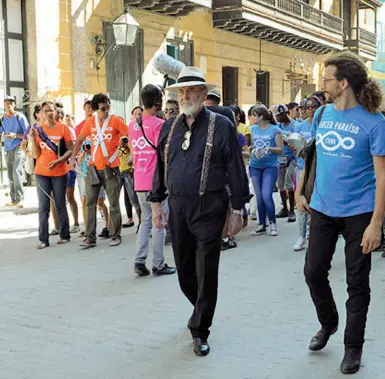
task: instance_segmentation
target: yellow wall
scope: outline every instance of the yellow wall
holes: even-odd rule
[[[123,0],[50,0],[48,5],[46,0],[32,0],[29,4],[30,12],[36,11],[36,21],[30,13],[29,22],[35,22],[36,34],[37,67],[36,72],[38,78],[35,84],[32,79],[30,84],[36,85],[41,93],[49,89],[51,96],[61,97],[69,111],[74,111],[79,121],[83,116],[82,104],[85,96],[106,91],[105,58],[100,65],[101,69],[98,73],[94,67],[97,60],[93,39],[95,35],[103,36],[103,21],[113,21],[123,12]],[[254,69],[259,70],[259,40],[212,28],[212,16],[208,10],[201,9],[184,18],[176,19],[137,10],[131,8],[130,12],[139,23],[144,32],[144,57],[145,71],[143,77],[144,85],[150,82],[162,84],[163,78],[159,75],[155,75],[152,69],[151,60],[159,51],[165,51],[165,39],[175,36],[194,40],[194,64],[199,66],[201,62],[206,62],[206,80],[222,87],[222,66],[239,67],[239,103],[246,107],[256,102],[256,81]],[[282,93],[283,81],[286,76],[285,71],[289,69],[291,61],[296,61],[296,72],[309,74],[315,78],[319,77],[318,62],[321,57],[311,53],[304,52],[263,41],[262,46],[262,69],[271,71],[270,94],[270,104],[286,102],[290,100],[290,91]],[[47,18],[47,11],[53,17]]]

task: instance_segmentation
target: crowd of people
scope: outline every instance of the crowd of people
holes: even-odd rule
[[[103,93],[84,100],[85,119],[76,126],[73,115],[65,113],[61,104],[48,101],[35,107],[33,124],[29,125],[25,117],[14,110],[14,98],[8,97],[4,101],[6,111],[0,131],[4,133],[11,199],[7,206],[22,207],[23,193],[20,172],[23,164],[22,151],[34,169],[39,203],[39,250],[50,246],[50,235],[59,234],[58,244],[69,243],[72,234],[80,232],[79,212],[74,193],[77,181],[82,205],[84,228],[80,235],[82,248],[95,248],[97,239],[97,208],[101,211],[105,224],[98,238],[110,238],[110,247],[121,244],[121,227],[134,227],[133,208],[138,220],[134,270],[140,277],[151,274],[146,264],[151,238],[153,255],[152,270],[153,275],[169,275],[177,272],[181,289],[194,308],[188,326],[192,333],[195,355],[206,356],[210,350],[208,338],[217,300],[219,252],[237,247],[235,238],[241,230],[248,227],[250,219],[257,221],[250,234],[277,236],[279,232],[277,219],[298,224],[298,236],[293,238],[293,250],[300,251],[309,243],[306,256],[305,276],[322,327],[310,342],[309,350],[322,350],[338,326],[338,315],[327,277],[338,237],[341,233],[346,242],[346,264],[349,299],[347,303],[347,324],[345,334],[345,355],[341,365],[341,372],[350,373],[359,370],[370,294],[369,283],[370,253],[380,245],[385,210],[385,119],[379,110],[383,96],[378,85],[369,79],[365,66],[353,53],[345,52],[325,60],[324,90],[313,93],[299,103],[279,104],[270,108],[258,102],[245,113],[238,105],[221,106],[221,95],[215,85],[207,84],[200,68],[185,66],[175,83],[166,88],[171,98],[165,99],[165,89],[155,84],[144,85],[141,92],[141,106],[134,107],[129,123],[112,113],[110,99]],[[176,267],[171,267],[165,262],[163,250],[168,241],[172,244]],[[308,148],[302,152],[290,141],[294,134],[300,136]],[[119,199],[123,187],[127,222],[123,225]],[[51,212],[56,226],[49,232],[48,221]],[[70,228],[67,204],[69,204],[74,223]],[[280,206],[275,205],[273,192],[279,192]],[[310,195],[304,189],[310,183],[313,189]],[[312,160],[309,152],[313,145]]]

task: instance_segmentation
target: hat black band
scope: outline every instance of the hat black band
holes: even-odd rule
[[[186,76],[181,78],[176,82],[181,83],[197,81],[205,83],[206,82],[204,78],[192,76]]]

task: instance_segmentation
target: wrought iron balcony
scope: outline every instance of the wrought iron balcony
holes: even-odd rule
[[[352,50],[356,52],[360,55],[370,60],[375,60],[377,55],[377,35],[366,30],[361,28],[353,27],[345,40],[345,46]]]
[[[321,53],[325,53],[333,49],[343,49],[343,20],[306,4],[299,0],[213,0],[213,17],[214,27],[241,34],[267,40],[298,49]]]
[[[184,16],[188,14],[197,8],[203,7],[207,8],[211,8],[212,0],[124,0],[124,6],[130,6],[135,7],[139,9],[161,14],[166,16],[177,17]]]

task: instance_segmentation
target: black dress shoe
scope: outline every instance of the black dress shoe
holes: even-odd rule
[[[206,340],[199,338],[193,338],[193,343],[194,353],[198,356],[204,356],[208,355],[210,351],[210,347],[207,341],[208,340]]]
[[[361,349],[357,349],[345,348],[345,354],[343,359],[341,365],[340,369],[343,374],[353,374],[360,370],[362,351]]]
[[[337,331],[338,327],[333,328],[335,329],[325,328],[321,328],[317,333],[311,340],[309,347],[309,350],[313,351],[317,351],[321,350],[326,346],[329,339],[331,335],[332,335]]]

